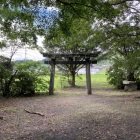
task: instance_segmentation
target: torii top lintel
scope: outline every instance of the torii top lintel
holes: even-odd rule
[[[65,54],[61,53],[54,53],[56,54],[48,53],[43,53],[43,57],[55,58],[62,57],[68,57],[66,58],[71,57],[85,57],[83,58],[97,57],[98,56],[100,52],[98,50],[97,52],[91,53],[68,53],[70,54],[63,53]]]

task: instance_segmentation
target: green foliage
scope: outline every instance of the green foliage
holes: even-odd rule
[[[0,49],[4,47],[6,47],[5,43],[1,41],[0,42]]]
[[[0,56],[0,93],[5,97],[10,96],[10,88],[17,72],[18,71],[13,71],[13,64],[10,59],[2,56]]]
[[[48,52],[76,53],[85,52],[91,52],[95,49],[99,49],[103,52],[103,56],[110,58],[118,56],[118,55],[125,58],[124,68],[127,72],[126,78],[131,80],[135,80],[139,79],[139,66],[133,62],[136,62],[140,60],[135,59],[134,55],[131,58],[131,54],[135,54],[140,51],[140,38],[139,34],[140,30],[139,21],[140,21],[139,10],[140,1],[134,2],[133,1],[129,2],[125,1],[109,0],[72,0],[71,1],[67,0],[64,1],[60,0],[54,1],[50,0],[39,0],[37,1],[33,0],[27,1],[29,0],[10,0],[6,1],[2,0],[0,2],[0,28],[3,34],[11,39],[15,39],[20,38],[22,42],[36,43],[37,39],[37,34],[43,35],[47,33],[46,41],[45,45],[49,46],[46,48]],[[59,16],[53,16],[53,26],[51,22],[51,28],[49,31],[50,26],[45,26],[49,24],[49,15],[48,17],[40,10],[47,9],[48,6],[54,6],[58,11]],[[76,66],[76,69],[72,68],[71,70],[75,71],[80,68]],[[5,44],[1,41],[0,47]]]
[[[57,83],[59,83],[60,84],[55,84],[55,88],[63,88],[68,85],[68,78],[65,74],[61,73],[62,74],[56,74],[56,75],[55,79]],[[59,81],[60,82],[58,82],[58,81]]]
[[[113,63],[108,70],[107,73],[108,76],[107,79],[109,81],[109,85],[110,84],[114,86],[119,89],[123,89],[124,88],[123,81],[124,80],[126,79],[125,75],[124,71],[125,72],[124,70],[122,61],[117,59],[116,60],[115,58]]]
[[[36,93],[34,92],[46,91],[47,93],[48,87],[48,80],[41,77],[46,75],[50,72],[49,71],[47,67],[40,64],[40,62],[29,61],[25,62],[21,62],[13,63],[9,62],[7,58],[6,57],[4,62],[1,61],[0,66],[0,94],[1,92],[3,96],[10,96],[21,95],[19,96],[28,95],[32,95]],[[2,60],[4,59],[2,56]]]
[[[21,96],[26,95],[34,95],[35,93],[34,84],[35,78],[32,74],[31,76],[28,72],[19,72],[16,76],[16,78],[12,86],[11,93],[12,91],[12,95],[17,95]]]
[[[140,75],[139,71],[140,67],[140,59],[138,59],[140,55],[139,38],[140,40],[139,31],[140,31],[139,22],[140,17],[137,14],[137,8],[135,9],[136,11],[134,12],[131,11],[131,6],[136,4],[130,2],[130,5],[129,5],[125,3],[122,4],[118,4],[115,8],[119,10],[119,13],[115,19],[110,20],[106,20],[106,22],[105,23],[103,19],[101,22],[101,20],[94,24],[95,29],[94,27],[95,32],[94,33],[93,38],[91,38],[91,42],[95,43],[94,39],[98,42],[101,50],[102,50],[103,54],[100,58],[107,58],[112,60],[113,58],[113,63],[111,67],[109,68],[108,73],[108,77],[109,83],[117,87],[118,88],[123,88],[122,80],[137,81],[139,81],[139,77]],[[115,3],[117,2],[113,1],[110,3]],[[127,15],[131,15],[128,19]],[[133,20],[133,25],[132,23]]]
[[[93,50],[95,46],[93,46],[90,50],[89,48],[90,44],[88,44],[88,39],[93,33],[92,27],[88,21],[82,19],[80,20],[76,19],[72,21],[68,28],[70,29],[68,30],[63,31],[62,27],[63,28],[66,28],[60,25],[50,29],[48,33],[46,34],[46,38],[44,43],[48,52],[54,52],[58,51],[62,53],[67,53],[88,52],[86,51],[90,52],[93,51]],[[60,21],[59,24],[61,24],[62,23],[65,27],[65,24],[63,24],[63,21]],[[69,31],[68,32],[68,33],[65,32]]]
[[[138,84],[140,80],[140,61],[138,57],[137,53],[134,54],[131,54],[125,58],[119,56],[113,59],[113,63],[110,67],[107,72],[108,76],[108,79],[109,83],[120,89],[124,87],[123,82],[123,80],[134,81],[136,81]]]
[[[37,11],[33,5],[37,3],[33,2],[28,2],[24,0],[20,1],[15,0],[14,0],[7,1],[1,1],[0,4],[0,26],[1,34],[3,34],[5,38],[7,36],[6,40],[12,39],[13,40],[20,40],[23,42],[27,44],[27,43],[31,45],[31,44],[35,46],[37,42],[37,34],[42,34],[42,29],[36,25]]]
[[[22,63],[21,62],[16,64],[16,67],[19,71],[19,73],[23,74],[21,73],[25,74],[25,78],[29,76],[29,79],[27,79],[27,81],[30,80],[33,81],[30,83],[32,83],[31,87],[33,87],[36,92],[40,92],[46,90],[47,93],[48,87],[48,80],[42,77],[49,74],[49,68],[47,68],[44,64],[43,66],[40,62],[32,61],[27,61]],[[19,79],[18,76],[17,78]]]
[[[66,32],[64,32],[61,25],[59,25],[53,28],[52,30],[52,27],[46,35],[46,38],[44,43],[46,47],[45,48],[48,53],[65,53],[63,54],[72,53],[91,53],[95,51],[95,47],[97,46],[91,46],[90,42],[88,42],[89,37],[91,36],[93,32],[92,27],[89,23],[89,22],[83,19],[79,20],[78,19],[74,19],[69,27],[70,31],[69,29],[68,35]],[[72,65],[58,65],[58,69],[63,72],[63,74],[67,75],[68,79],[72,79],[67,81],[73,86],[75,86],[75,75],[78,71],[78,70],[84,66],[85,65],[74,64]],[[85,58],[78,57],[76,58],[71,58],[70,57],[71,61],[81,61]],[[69,58],[59,58],[59,59],[68,61]],[[59,21],[62,22],[63,24],[63,21]],[[71,78],[68,77],[72,76],[71,77]]]

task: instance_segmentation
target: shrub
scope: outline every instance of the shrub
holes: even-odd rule
[[[120,89],[124,88],[123,81],[124,80],[132,81],[136,81],[139,89],[140,75],[140,61],[137,60],[137,57],[131,56],[131,55],[126,58],[120,57],[118,57],[114,58],[112,62],[113,62],[112,67],[111,65],[107,72],[109,84],[113,85],[117,88]]]
[[[35,92],[46,91],[48,90],[48,81],[44,76],[49,74],[49,69],[45,66],[40,63],[41,62],[32,61],[28,61],[25,63],[18,63],[17,62],[16,67],[19,71],[19,74],[17,78],[17,80],[21,82],[22,85],[22,82],[25,89],[26,84],[27,82],[27,88],[28,86],[27,90],[29,92],[23,93],[26,94],[31,94],[31,90],[33,93],[33,89]],[[29,84],[28,83],[31,83]]]
[[[24,95],[31,95],[35,94],[36,91],[47,91],[48,89],[48,80],[42,77],[43,74],[43,76],[48,74],[48,68],[45,66],[41,66],[43,65],[39,62],[31,61],[24,62],[12,63],[12,62],[7,60],[7,59],[2,60],[1,62],[0,60],[0,92],[3,96],[7,97],[17,95],[23,96]]]
[[[107,77],[108,75],[107,80],[110,82],[108,83],[114,86],[119,89],[123,89],[124,88],[123,81],[124,79],[125,81],[124,70],[121,66],[119,62],[115,62],[117,63],[113,63],[112,67],[111,65],[110,67],[107,71]]]
[[[27,95],[34,95],[35,93],[34,85],[35,77],[26,72],[20,72],[16,75],[16,79],[12,86],[11,93],[12,91],[12,95],[18,95],[22,96]]]

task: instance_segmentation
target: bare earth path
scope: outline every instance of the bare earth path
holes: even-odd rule
[[[110,89],[105,89],[103,90],[99,89],[93,90],[94,94],[90,95],[85,95],[85,89],[79,88],[73,89],[67,89],[60,91],[58,91],[56,95],[52,96],[43,96],[20,98],[14,98],[6,100],[0,100],[0,140],[139,140],[140,138],[140,91],[129,93],[130,92],[117,91]],[[31,112],[38,112],[45,115],[41,116],[37,114],[32,114],[28,113],[23,109],[25,109]]]

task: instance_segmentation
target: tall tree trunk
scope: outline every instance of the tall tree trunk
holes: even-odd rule
[[[3,97],[8,97],[10,92],[10,87],[7,81],[6,81],[4,85],[3,93]]]
[[[3,91],[3,97],[7,97],[11,96],[10,93],[10,87],[16,74],[18,71],[17,69],[13,75],[12,74],[9,80],[7,81],[5,80]]]
[[[71,71],[71,75],[72,79],[71,84],[72,87],[75,87],[75,71]]]

